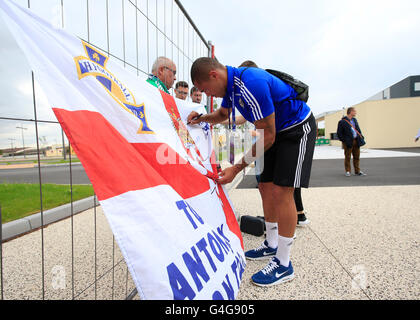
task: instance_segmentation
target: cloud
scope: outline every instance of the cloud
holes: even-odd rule
[[[315,114],[359,103],[378,92],[410,75],[420,74],[420,65],[417,61],[420,44],[416,41],[420,27],[418,16],[420,9],[420,1],[414,0],[393,1],[387,0],[355,0],[271,1],[223,1],[217,0],[203,3],[192,0],[183,0],[183,4],[204,36],[212,40],[216,47],[216,55],[223,63],[236,65],[246,59],[253,60],[263,67],[277,69],[288,72],[310,85],[310,98],[309,103]]]
[[[420,21],[416,16],[420,8],[419,2],[409,1],[396,2],[371,0],[367,1],[337,2],[335,16],[321,24],[318,30],[319,37],[304,59],[307,69],[319,75],[313,80],[321,83],[319,90],[330,90],[341,94],[341,98],[326,100],[322,98],[325,94],[318,94],[316,102],[325,106],[331,100],[330,105],[344,105],[356,104],[411,74],[419,73],[419,68],[413,52],[418,52],[419,45],[412,42],[420,28]]]
[[[398,37],[403,36],[407,32],[418,30],[419,22],[414,16],[407,15],[407,12],[401,12],[400,4],[396,2],[376,1],[377,0],[363,1],[358,0],[350,2],[343,2],[341,7],[337,8],[337,12],[335,17],[329,21],[325,22],[319,29],[320,38],[308,52],[308,61],[318,68],[327,68],[332,70],[336,67],[346,70],[357,66],[362,62],[367,60],[371,61],[376,58],[378,51],[384,55],[388,54],[385,50],[389,49],[391,43],[394,47],[395,41],[399,43]]]
[[[402,0],[398,1],[382,0],[321,0],[287,1],[263,0],[264,1],[238,0],[229,1],[219,0],[208,1],[182,0],[183,5],[205,38],[214,42],[218,59],[223,63],[235,66],[248,59],[254,60],[261,67],[281,70],[289,73],[302,80],[310,86],[310,97],[309,104],[315,114],[356,104],[410,75],[420,74],[420,65],[417,61],[420,45],[417,40],[420,29],[420,20],[418,16],[420,9],[420,0]],[[0,61],[0,87],[9,94],[0,96],[0,113],[4,116],[33,117],[33,108],[32,97],[28,94],[28,75],[30,71],[25,59],[12,38],[1,31],[2,46],[0,50],[4,61]],[[38,118],[55,119],[43,94],[37,89]],[[57,17],[56,9],[43,12],[50,17]],[[151,17],[154,17],[154,2],[150,2]],[[4,29],[3,24],[0,18],[0,29]]]

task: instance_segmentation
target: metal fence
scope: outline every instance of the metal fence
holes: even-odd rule
[[[21,51],[0,18],[0,39],[3,46],[0,52],[1,89],[0,104],[0,187],[19,182],[35,184],[39,187],[39,226],[32,232],[11,240],[0,242],[0,290],[2,299],[131,299],[136,296],[136,291],[124,261],[95,197],[91,198],[91,210],[77,215],[74,209],[74,187],[79,184],[90,183],[79,171],[83,171],[71,149],[67,140]],[[177,81],[183,80],[191,84],[189,71],[192,63],[198,57],[211,55],[211,44],[205,40],[179,1],[165,0],[14,0],[19,4],[30,9],[57,27],[62,27],[106,53],[113,60],[119,63],[143,80],[150,71],[154,60],[159,56],[165,56],[173,60],[177,66]],[[44,191],[48,183],[68,185],[67,192],[70,198],[70,217],[52,225],[45,217],[46,201]],[[0,221],[10,219],[7,205],[2,204],[0,199]],[[27,201],[30,197],[21,192],[18,201]],[[6,166],[29,167],[24,169],[5,169]],[[6,224],[0,222],[0,239],[4,237],[1,232]],[[51,166],[51,162],[63,162],[55,166]]]

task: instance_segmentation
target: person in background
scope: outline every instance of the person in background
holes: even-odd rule
[[[169,89],[171,89],[176,78],[176,67],[175,63],[171,60],[163,56],[157,58],[152,67],[152,71],[149,75],[146,81],[161,90],[169,94]]]
[[[180,81],[176,83],[175,88],[175,94],[176,98],[184,100],[186,100],[187,96],[188,96],[189,86],[187,82],[183,81]]]
[[[192,101],[196,103],[200,104],[202,100],[202,93],[199,89],[194,86],[191,89],[190,94]]]
[[[353,161],[354,171],[356,176],[365,176],[366,174],[360,170],[360,147],[362,143],[361,134],[362,134],[357,120],[355,117],[357,113],[356,109],[353,107],[349,107],[347,110],[347,116],[344,116],[338,123],[337,134],[339,139],[342,143],[342,146],[344,150],[345,160],[344,159],[345,174],[346,178],[351,176],[351,167],[350,162],[352,154],[353,156]]]

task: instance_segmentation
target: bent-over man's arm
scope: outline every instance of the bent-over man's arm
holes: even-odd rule
[[[199,115],[198,113],[194,111],[190,113],[187,119],[188,124],[198,124],[201,122],[206,122],[212,124],[217,124],[222,122],[227,119],[228,119],[229,113],[228,114],[228,109],[222,107],[209,114],[201,115],[198,119],[194,119]]]
[[[264,130],[264,153],[273,145],[276,136],[275,121],[275,114],[273,113],[267,117],[260,120],[254,122],[256,129]],[[254,143],[252,147],[242,159],[239,163],[227,168],[221,172],[218,182],[222,184],[230,183],[235,177],[239,172],[249,165],[246,161],[246,159],[252,159],[252,155],[256,154],[257,148],[257,143]]]

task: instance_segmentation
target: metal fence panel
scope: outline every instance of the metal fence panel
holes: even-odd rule
[[[74,190],[77,184],[86,183],[82,168],[74,154],[25,58],[7,29],[0,19],[0,39],[6,48],[0,54],[1,83],[3,90],[0,101],[0,185],[22,182],[39,186],[39,202],[40,222],[38,227],[34,219],[25,218],[25,222],[32,231],[13,240],[3,241],[5,224],[8,208],[0,203],[0,288],[2,299],[136,299],[136,290],[126,265],[95,196],[90,209],[82,214],[76,214],[74,208]],[[189,72],[192,62],[200,56],[209,56],[209,45],[179,1],[162,0],[14,0],[19,4],[31,9],[57,27],[61,27],[105,52],[109,57],[137,75],[143,82],[157,56],[165,56],[173,60],[177,66],[177,81],[183,80],[192,85]],[[67,185],[65,192],[70,198],[70,217],[52,224],[45,208],[48,203],[45,192],[49,183]],[[29,196],[21,193],[19,201],[28,201]],[[20,169],[3,169],[12,166]]]

